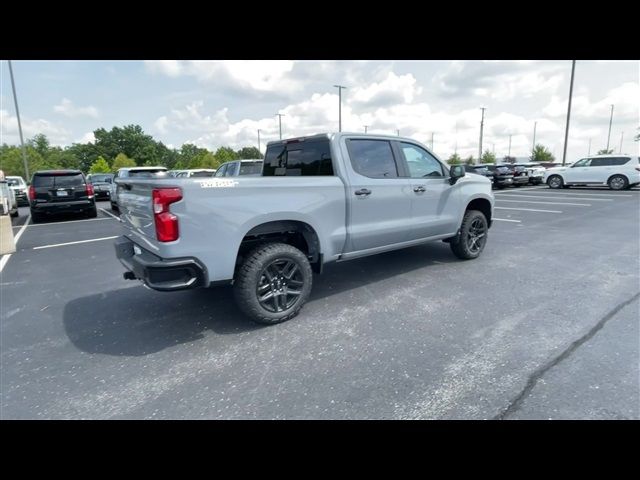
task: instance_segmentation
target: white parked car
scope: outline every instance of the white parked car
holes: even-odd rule
[[[541,184],[543,182],[544,174],[546,170],[540,163],[533,162],[526,163],[514,164],[514,166],[522,166],[527,170],[527,174],[529,178],[529,183],[535,185]]]
[[[556,189],[561,188],[567,188],[573,185],[608,185],[611,190],[621,190],[635,185],[640,184],[640,157],[623,154],[610,154],[593,156],[581,159],[569,166],[549,168],[545,172],[544,180],[550,188]]]

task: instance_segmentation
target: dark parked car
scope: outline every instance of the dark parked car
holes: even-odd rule
[[[514,176],[510,169],[506,166],[499,166],[491,164],[488,164],[484,166],[492,173],[493,177],[493,187],[501,189],[507,186],[513,185],[514,180]]]
[[[486,168],[486,166],[468,165],[464,165],[465,170],[467,173],[471,173],[487,177],[488,178],[493,181],[493,173]]]
[[[90,217],[97,217],[97,211],[95,203],[93,186],[87,180],[82,172],[78,170],[51,170],[47,171],[37,171],[33,175],[29,189],[30,209],[33,223],[43,220],[45,216],[63,213],[82,213]]]
[[[529,184],[529,177],[528,172],[526,167],[520,165],[510,164],[502,164],[497,167],[503,167],[508,169],[510,174],[513,175],[513,185],[517,187]]]
[[[110,188],[114,178],[114,174],[89,174],[87,177],[87,181],[91,183],[93,186],[96,201],[97,200],[110,200]]]

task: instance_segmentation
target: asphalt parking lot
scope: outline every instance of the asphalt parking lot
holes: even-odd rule
[[[542,186],[496,191],[495,219],[485,251],[477,261],[459,261],[442,242],[328,266],[324,275],[315,277],[311,299],[296,319],[272,327],[257,326],[244,318],[233,304],[230,288],[159,293],[122,278],[123,268],[115,257],[111,238],[121,233],[118,221],[108,214],[108,202],[100,202],[98,219],[76,221],[75,217],[23,227],[29,208],[21,208],[13,233],[20,234],[15,255],[1,259],[1,419],[37,418],[394,419],[640,419],[640,191],[585,188],[552,191]]]

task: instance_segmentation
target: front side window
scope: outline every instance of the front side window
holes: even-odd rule
[[[586,167],[590,165],[591,159],[587,159],[589,158],[585,159],[582,159],[573,164],[572,168],[573,167]]]
[[[224,164],[216,171],[215,176],[216,177],[223,177],[225,174],[228,164]]]
[[[401,148],[407,162],[410,178],[421,178],[444,177],[444,171],[439,161],[428,152],[422,148],[412,144],[401,142]]]
[[[227,177],[236,176],[237,174],[238,166],[238,162],[232,162],[227,165],[227,168],[224,176]]]
[[[390,142],[385,140],[350,139],[347,144],[352,165],[356,172],[364,176],[371,178],[398,178],[398,173],[397,168]]]

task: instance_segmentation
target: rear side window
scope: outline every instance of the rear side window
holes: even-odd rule
[[[62,187],[76,187],[84,184],[85,182],[83,174],[79,173],[78,174],[64,175],[34,175],[33,180],[33,187],[49,187],[53,188]]]
[[[262,173],[263,176],[331,176],[334,174],[332,164],[329,141],[328,139],[312,141],[305,141],[283,144],[278,144],[269,146],[266,153]]]
[[[261,174],[262,170],[262,162],[242,162],[240,165],[240,175],[252,175]]]
[[[398,173],[396,164],[390,142],[385,140],[353,139],[349,139],[347,143],[352,166],[357,173],[370,178],[394,178],[398,177]]]

